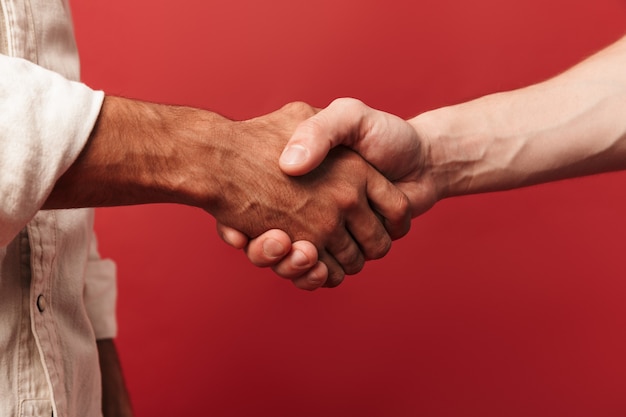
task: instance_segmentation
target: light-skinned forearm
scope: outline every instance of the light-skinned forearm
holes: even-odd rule
[[[626,168],[626,47],[626,37],[564,73],[548,81],[523,89],[490,95],[470,102],[428,112],[409,121],[429,144],[429,171],[435,180],[440,198],[460,195],[508,189],[540,183]]]

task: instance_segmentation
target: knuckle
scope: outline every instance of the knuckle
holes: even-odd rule
[[[350,213],[354,211],[358,211],[361,207],[362,209],[364,203],[363,196],[360,190],[350,184],[344,184],[344,186],[337,186],[336,200],[338,208],[344,213]]]
[[[340,272],[336,272],[330,274],[328,279],[324,285],[324,287],[329,288],[334,288],[338,286],[344,281],[345,275],[343,272],[339,273]]]
[[[324,128],[323,123],[319,118],[309,118],[304,121],[298,126],[298,131],[299,135],[310,138],[314,138],[318,139],[323,132],[324,132]]]
[[[365,260],[363,255],[358,249],[354,248],[350,248],[336,256],[338,261],[342,266],[344,270],[345,274],[350,275],[356,274],[362,270],[364,266]]]
[[[315,114],[313,107],[306,103],[301,101],[295,101],[287,104],[283,108],[283,110],[291,114],[298,115],[304,117],[309,117]]]
[[[405,194],[401,193],[398,199],[396,210],[397,210],[397,214],[399,218],[403,218],[407,216],[407,214],[410,214],[411,208],[410,202],[408,198]]]
[[[342,98],[338,98],[334,100],[331,104],[332,106],[341,108],[347,110],[357,110],[365,108],[367,106],[360,100],[355,98],[349,97],[344,97]]]
[[[361,257],[358,261],[358,262],[350,266],[345,272],[348,275],[354,275],[360,272],[361,272],[364,267],[365,263],[364,259]]]
[[[366,252],[365,252],[368,259],[378,259],[382,258],[390,251],[392,244],[392,240],[387,234],[385,236],[378,240],[376,245],[370,248],[367,248]]]
[[[385,214],[385,222],[386,228],[390,233],[393,240],[397,239],[405,235],[409,232],[411,225],[411,205],[409,199],[404,194],[399,193],[398,198],[392,200]]]

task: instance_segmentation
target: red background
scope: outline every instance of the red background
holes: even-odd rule
[[[410,236],[396,243],[387,258],[372,263],[337,289],[305,293],[266,270],[257,269],[216,237],[213,219],[196,209],[164,205],[99,210],[97,224],[103,254],[116,259],[119,269],[119,345],[137,415],[259,416],[266,417],[369,416],[626,416],[626,284],[623,252],[626,229],[623,174],[612,174],[507,192],[446,200],[413,222]],[[116,0],[98,1],[72,0],[85,82],[108,93],[161,102],[200,106],[239,120],[271,111],[290,101],[300,99],[322,107],[338,96],[355,96],[372,106],[409,117],[427,109],[533,83],[554,75],[626,33],[626,2],[622,0],[475,0],[376,1],[372,0],[261,1],[245,0]]]

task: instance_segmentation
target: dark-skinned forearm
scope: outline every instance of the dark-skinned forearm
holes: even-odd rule
[[[152,203],[178,203],[198,206],[204,204],[211,194],[210,183],[203,184],[202,202],[197,201],[198,191],[191,187],[191,180],[199,169],[188,156],[198,154],[194,150],[195,143],[202,137],[205,157],[203,162],[205,167],[213,165],[205,149],[213,142],[218,143],[227,133],[232,122],[214,113],[193,108],[156,104],[108,96],[104,101],[100,115],[85,147],[75,162],[59,179],[43,208],[50,209],[119,206]],[[201,174],[206,177],[206,171]]]
[[[113,339],[103,339],[97,341],[98,352],[101,371],[102,385],[102,408],[104,417],[131,417],[133,414],[129,394],[125,382],[118,354]]]

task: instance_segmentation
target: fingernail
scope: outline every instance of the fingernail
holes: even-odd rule
[[[291,145],[284,150],[280,158],[281,162],[288,165],[295,165],[303,163],[307,158],[309,154],[308,149],[301,145]]]
[[[284,248],[281,243],[274,239],[268,239],[263,242],[263,251],[266,256],[273,259],[282,256],[284,253]]]
[[[292,261],[294,266],[297,267],[304,267],[308,265],[309,264],[309,260],[307,256],[301,251],[297,250],[293,252],[292,257]]]

